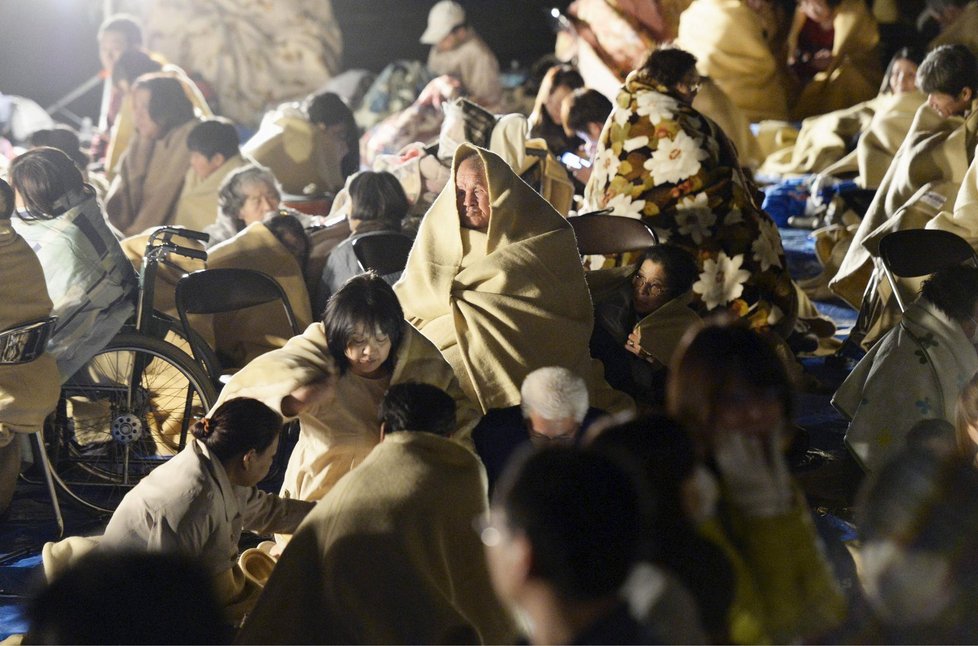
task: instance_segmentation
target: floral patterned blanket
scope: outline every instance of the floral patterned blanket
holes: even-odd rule
[[[748,319],[754,329],[772,329],[785,336],[794,326],[798,306],[777,226],[755,202],[755,186],[744,176],[732,144],[717,125],[637,70],[629,75],[616,100],[615,107],[601,135],[594,170],[585,192],[585,201],[591,210],[610,209],[617,215],[640,218],[653,227],[660,239],[685,248],[697,258],[701,274],[693,289],[693,307],[703,314],[724,310]]]

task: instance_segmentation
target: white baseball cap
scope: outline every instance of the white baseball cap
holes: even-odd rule
[[[426,29],[420,39],[421,44],[433,45],[438,43],[445,37],[450,34],[452,30],[466,22],[466,15],[464,10],[458,3],[451,0],[441,0],[430,10]]]

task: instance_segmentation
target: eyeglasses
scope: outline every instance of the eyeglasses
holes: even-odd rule
[[[632,279],[632,284],[640,290],[648,289],[649,293],[657,296],[663,294],[668,287],[660,282],[651,280],[646,278],[639,273],[636,273]]]
[[[567,435],[551,436],[529,429],[529,435],[531,442],[538,446],[543,445],[570,445],[574,443],[575,439],[575,435],[571,434]]]

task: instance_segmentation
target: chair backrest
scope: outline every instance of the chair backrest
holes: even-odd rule
[[[582,255],[621,253],[642,250],[659,243],[655,234],[641,219],[604,214],[592,214],[572,217],[568,219],[575,232],[579,251]]]
[[[238,268],[215,268],[201,270],[187,274],[178,283],[176,289],[176,306],[186,337],[190,342],[195,359],[201,361],[207,351],[196,346],[202,341],[197,336],[190,334],[191,328],[188,318],[188,314],[213,314],[238,310],[276,301],[280,301],[294,335],[302,332],[284,290],[272,277],[260,271]]]
[[[358,237],[353,240],[353,249],[361,268],[365,271],[373,270],[382,276],[402,272],[406,266],[408,256],[414,242],[408,237],[400,233],[390,232],[388,233],[379,233]]]
[[[970,261],[978,267],[978,258],[970,244],[958,235],[947,231],[923,229],[912,229],[889,233],[880,240],[879,253],[885,273],[902,312],[906,308],[896,284],[896,277],[917,277],[929,275],[943,268]]]

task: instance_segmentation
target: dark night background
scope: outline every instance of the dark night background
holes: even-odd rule
[[[98,0],[5,0],[0,3],[0,24],[4,25],[4,36],[0,40],[0,93],[27,96],[46,107],[96,73],[99,68],[95,35],[102,18],[102,3]],[[344,69],[358,67],[378,71],[389,61],[399,58],[426,60],[427,48],[417,41],[425,27],[427,12],[436,0],[333,0],[333,9],[344,36]],[[461,0],[472,24],[498,56],[502,68],[506,69],[514,60],[527,65],[553,49],[555,37],[550,27],[549,11],[554,6],[565,8],[568,0]],[[100,93],[97,89],[72,106],[77,114],[96,117]]]

